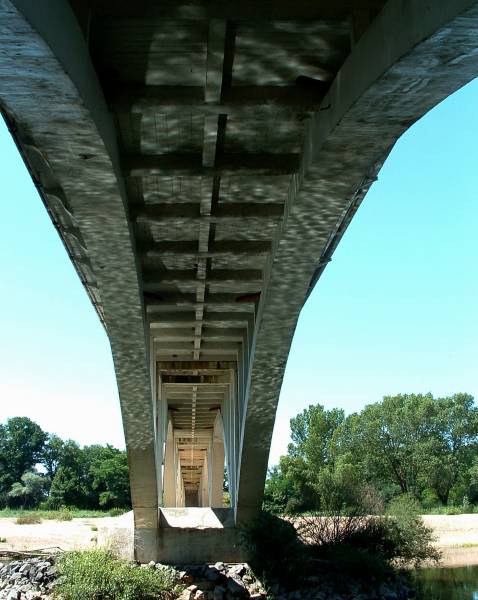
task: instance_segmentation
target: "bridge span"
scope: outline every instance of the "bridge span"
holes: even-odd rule
[[[115,365],[128,453],[138,560],[195,559],[194,547],[205,561],[238,557],[234,525],[252,519],[260,509],[278,397],[293,333],[302,307],[398,137],[429,109],[478,74],[478,2],[469,0],[0,0],[0,108],[40,195],[108,335]],[[182,546],[176,526],[168,526],[173,507],[210,507],[222,528],[188,531]],[[232,508],[223,508],[223,469],[226,463]]]

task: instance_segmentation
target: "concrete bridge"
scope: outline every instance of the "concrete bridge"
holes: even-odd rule
[[[110,338],[118,384],[129,460],[138,559],[235,559],[235,524],[252,519],[260,507],[279,392],[293,333],[302,307],[398,137],[430,108],[478,74],[478,2],[467,0],[162,0],[0,0],[0,108],[51,218]],[[202,507],[206,528],[193,530],[181,527],[173,507]],[[223,463],[227,465],[232,509],[222,508]]]

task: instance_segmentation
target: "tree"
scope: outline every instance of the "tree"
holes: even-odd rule
[[[58,508],[61,506],[72,506],[89,508],[89,491],[87,477],[87,465],[85,459],[84,453],[77,443],[71,440],[67,440],[64,445],[61,462],[57,468],[51,486],[49,499],[48,501],[52,508]]]
[[[41,463],[45,468],[47,473],[52,481],[61,462],[64,450],[65,442],[60,437],[55,434],[47,434],[47,438],[42,452]]]
[[[126,452],[118,450],[109,445],[105,447],[99,446],[93,446],[85,449],[88,455],[87,460],[89,464],[88,473],[91,483],[92,490],[96,491],[98,504],[103,508],[121,507],[130,506],[131,502],[130,498],[129,477],[129,473]]]
[[[0,493],[7,494],[14,483],[19,482],[24,473],[34,467],[34,465],[40,461],[46,437],[45,432],[35,423],[27,417],[14,417],[7,420],[6,424],[0,424]]]
[[[25,472],[21,478],[21,482],[14,483],[8,493],[9,504],[16,506],[22,506],[22,508],[33,508],[38,506],[41,501],[45,499],[50,482],[47,477],[46,477],[34,472]]]

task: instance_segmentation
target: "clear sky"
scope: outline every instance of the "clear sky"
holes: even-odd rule
[[[478,352],[478,84],[476,80],[434,109],[399,140],[301,314],[292,348],[281,394],[270,459],[271,465],[286,451],[289,434],[289,419],[308,405],[319,402],[329,408],[337,406],[350,413],[389,394],[431,391],[435,396],[465,391],[478,397],[476,360]],[[0,225],[0,422],[15,415],[28,415],[46,430],[88,444],[98,442],[124,446],[117,392],[108,340],[4,126],[0,123],[1,220]]]

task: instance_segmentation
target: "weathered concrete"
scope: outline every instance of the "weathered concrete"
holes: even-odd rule
[[[158,512],[161,505],[222,504],[222,466],[226,463],[235,523],[251,520],[260,507],[276,407],[288,353],[300,311],[398,136],[429,109],[478,74],[478,2],[470,0],[389,0],[276,3],[258,6],[245,2],[220,3],[214,0],[203,7],[188,1],[134,4],[107,0],[46,0],[38,4],[24,0],[0,0],[0,105],[51,216],[108,332],[116,369],[128,450],[135,521],[136,556],[143,560],[163,558],[178,541],[186,562],[204,545],[231,552],[217,557],[228,561],[236,551],[234,527],[195,532],[189,527],[169,527]]]
[[[161,509],[160,520],[160,536],[158,548],[158,560],[165,563],[176,564],[186,564],[206,562],[214,563],[219,561],[232,562],[240,562],[246,559],[244,548],[240,547],[238,531],[235,526],[233,509],[193,508],[184,509]]]

